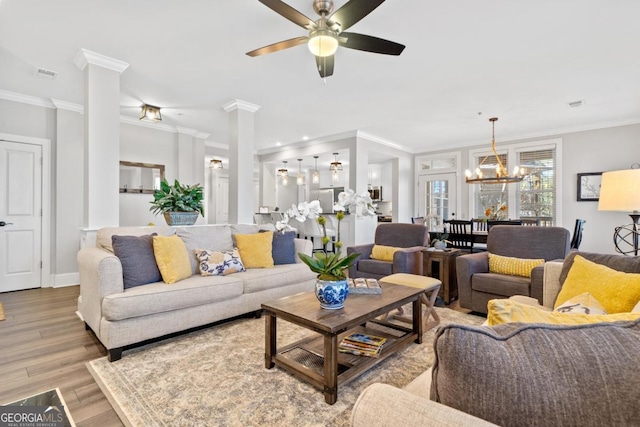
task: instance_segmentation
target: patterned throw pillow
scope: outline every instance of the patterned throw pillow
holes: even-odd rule
[[[544,264],[545,260],[543,259],[524,259],[511,257],[501,256],[490,253],[488,254],[489,260],[489,271],[492,273],[526,277],[531,277],[531,273],[532,269],[540,265]]]
[[[600,302],[589,293],[585,292],[570,299],[557,307],[554,311],[559,313],[572,314],[603,315],[608,314]]]
[[[194,251],[197,259],[199,260],[199,268],[201,276],[226,275],[238,272],[244,272],[246,270],[242,262],[237,247],[230,251],[221,251],[221,252],[197,249]]]

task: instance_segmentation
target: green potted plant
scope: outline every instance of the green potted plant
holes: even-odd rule
[[[349,189],[339,194],[338,201],[334,206],[337,222],[337,239],[334,244],[336,253],[329,253],[326,246],[330,241],[326,229],[327,218],[321,215],[321,208],[318,200],[314,200],[309,203],[305,202],[293,207],[287,211],[282,221],[276,224],[277,230],[287,230],[289,218],[295,218],[302,223],[308,219],[317,221],[323,231],[322,244],[322,251],[316,252],[311,256],[301,253],[297,254],[300,258],[313,272],[318,273],[316,284],[316,296],[320,302],[321,308],[332,309],[338,309],[343,307],[348,294],[348,284],[345,272],[357,259],[361,255],[357,253],[345,256],[341,254],[342,244],[340,237],[340,223],[344,218],[346,210],[351,207],[350,211],[357,216],[375,216],[375,208],[367,191],[357,195],[353,190]]]
[[[204,216],[203,197],[203,188],[200,184],[188,185],[183,185],[176,179],[173,185],[169,185],[167,181],[163,180],[160,184],[160,189],[156,189],[153,194],[154,200],[150,202],[152,206],[149,210],[156,214],[162,213],[168,225],[193,225],[196,221],[199,214]]]

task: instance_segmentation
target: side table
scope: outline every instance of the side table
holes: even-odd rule
[[[447,305],[453,300],[458,297],[458,293],[456,271],[456,259],[461,253],[460,249],[446,249],[444,250],[423,250],[423,267],[424,275],[438,279],[442,282],[439,294]]]

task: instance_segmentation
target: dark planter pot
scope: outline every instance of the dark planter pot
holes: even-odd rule
[[[166,221],[169,226],[175,226],[192,225],[196,222],[200,212],[165,212],[164,217]]]

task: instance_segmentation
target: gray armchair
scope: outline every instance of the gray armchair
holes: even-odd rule
[[[354,278],[361,277],[378,279],[396,273],[406,273],[422,275],[423,270],[422,263],[422,250],[429,246],[429,236],[427,227],[420,224],[390,223],[382,223],[377,226],[375,233],[374,243],[355,246],[347,248],[347,254],[357,253],[361,254],[352,267],[349,268],[349,277]],[[372,250],[374,245],[381,245],[402,248],[394,253],[393,262],[371,259]]]
[[[456,261],[458,289],[460,307],[487,314],[487,302],[492,299],[510,297],[514,295],[524,295],[537,299],[542,305],[543,295],[543,275],[544,269],[542,265],[537,267],[532,270],[531,278],[498,274],[489,272],[488,253],[518,258],[553,260],[563,260],[569,252],[570,235],[569,231],[560,227],[533,227],[498,225],[490,228],[487,240],[487,252],[459,256]]]

